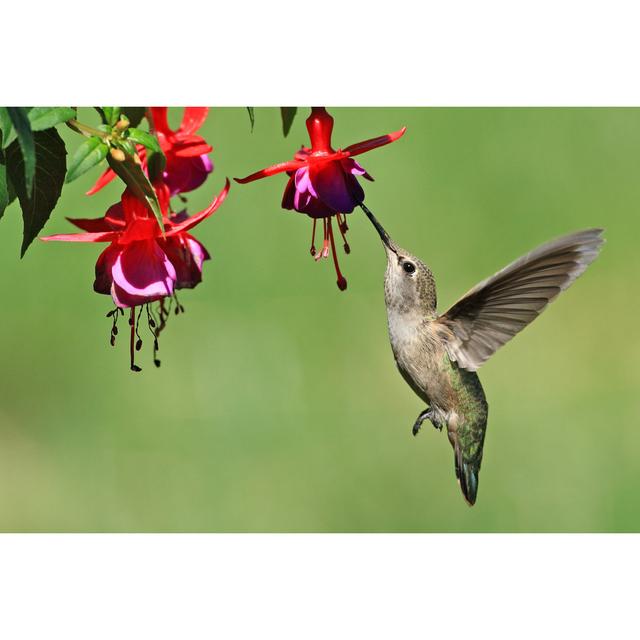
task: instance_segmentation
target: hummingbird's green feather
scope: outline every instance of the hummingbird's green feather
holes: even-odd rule
[[[451,401],[456,408],[455,415],[451,415],[447,425],[449,439],[454,449],[454,459],[456,475],[466,501],[471,505],[475,503],[478,486],[478,475],[481,466],[488,414],[488,406],[483,389],[477,374],[461,368],[445,354],[442,361],[442,372],[450,382],[452,394]]]

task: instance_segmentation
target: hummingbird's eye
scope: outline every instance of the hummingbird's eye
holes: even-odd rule
[[[404,262],[402,266],[403,266],[404,271],[409,274],[413,274],[415,271],[415,266],[413,263],[409,262]]]

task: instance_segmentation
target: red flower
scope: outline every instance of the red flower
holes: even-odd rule
[[[111,206],[102,219],[68,219],[86,233],[55,235],[41,238],[46,241],[97,242],[110,242],[109,246],[102,252],[96,263],[94,289],[98,293],[111,295],[116,305],[112,335],[112,345],[118,332],[115,324],[120,309],[131,308],[131,365],[133,370],[140,370],[133,362],[134,328],[138,338],[136,349],[142,344],[137,331],[143,305],[147,305],[147,314],[151,328],[157,325],[152,319],[148,303],[161,300],[160,316],[161,330],[166,320],[164,299],[173,295],[175,289],[196,286],[201,280],[202,262],[210,257],[206,250],[188,231],[215,212],[227,195],[230,186],[228,179],[224,188],[206,209],[190,217],[182,214],[174,215],[169,213],[169,189],[161,182],[155,188],[164,218],[164,236],[149,208],[127,188],[122,195],[121,202]],[[136,321],[135,307],[141,307]],[[158,332],[154,332],[156,349]]]
[[[210,255],[204,246],[194,237],[183,230],[173,235],[167,234],[166,238],[159,241],[164,251],[176,270],[176,280],[174,285],[176,289],[193,288],[202,281],[203,262],[210,259]],[[171,214],[165,224],[167,229],[174,230],[183,222],[189,219],[185,211],[175,214]]]
[[[284,172],[290,176],[281,202],[283,208],[305,213],[314,219],[311,252],[316,258],[328,257],[330,244],[338,280],[337,285],[342,290],[346,289],[347,283],[340,271],[335,250],[332,219],[335,215],[344,242],[345,253],[350,253],[345,237],[347,227],[345,214],[350,213],[364,201],[364,192],[356,177],[361,176],[369,180],[374,180],[352,157],[393,142],[402,136],[406,129],[351,145],[342,150],[335,151],[330,144],[334,120],[323,107],[313,107],[306,123],[312,147],[303,147],[294,155],[294,160],[274,165],[236,181],[242,184]],[[315,248],[316,218],[323,218],[323,247],[317,255]]]
[[[185,107],[182,121],[178,130],[174,131],[169,127],[167,119],[167,107],[149,107],[153,128],[166,158],[166,163],[163,178],[169,189],[171,196],[192,191],[201,185],[214,168],[208,155],[213,148],[200,136],[195,134],[205,121],[208,113],[208,107]],[[111,181],[116,176],[111,169],[107,169],[86,195],[92,195]],[[138,144],[136,149],[146,171],[146,149]]]

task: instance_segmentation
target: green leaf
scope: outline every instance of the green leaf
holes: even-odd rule
[[[35,149],[36,167],[31,194],[26,187],[23,155],[17,139],[7,149],[6,155],[8,175],[16,191],[22,211],[24,230],[21,252],[21,258],[33,240],[41,230],[49,218],[59,198],[64,182],[66,167],[66,150],[64,142],[55,129],[52,128],[32,134]]]
[[[130,127],[137,127],[145,116],[146,114],[146,107],[121,107],[121,112],[126,115],[130,122]]]
[[[106,158],[109,148],[106,142],[97,136],[94,136],[84,141],[76,150],[70,160],[67,174],[65,182],[68,183],[74,180],[83,174]]]
[[[253,132],[255,121],[254,107],[246,107],[247,110],[249,115],[251,126],[251,132]]]
[[[150,181],[153,182],[162,176],[163,173],[166,166],[166,157],[162,151],[156,152],[152,151],[147,154],[147,168]]]
[[[102,116],[105,124],[112,126],[116,124],[119,118],[120,114],[120,107],[102,107],[98,109]]]
[[[12,125],[7,108],[5,107],[0,107],[0,137],[1,135],[0,148],[3,149],[8,146],[10,136],[13,128]]]
[[[10,204],[16,199],[17,195],[14,187],[12,183],[8,171],[7,173],[7,177],[8,197],[8,204]],[[6,161],[6,153],[5,155],[5,163]]]
[[[27,194],[31,195],[33,187],[36,161],[36,157],[33,132],[32,132],[26,109],[23,107],[7,107],[8,112],[13,126],[16,132],[20,148],[22,152]]]
[[[121,139],[115,143],[114,143],[118,148],[122,149],[125,153],[132,156],[137,155],[137,151],[135,146],[132,142],[127,139]]]
[[[162,150],[157,138],[153,135],[137,128],[128,128],[128,140],[130,140],[137,144],[141,144],[148,149],[155,152],[161,152]]]
[[[156,218],[161,230],[164,232],[164,227],[161,209],[154,189],[141,167],[133,160],[133,156],[125,153],[125,159],[121,161],[117,160],[110,154],[106,157],[110,166],[114,171],[125,183],[129,187],[136,197],[145,202]]]
[[[9,186],[7,180],[6,166],[4,154],[0,149],[0,219],[9,203]]]
[[[281,115],[283,130],[283,134],[286,138],[289,133],[295,117],[297,112],[297,107],[280,107]]]
[[[39,131],[50,128],[73,118],[76,116],[76,110],[71,107],[34,107],[29,111],[28,116],[31,126],[31,131]]]

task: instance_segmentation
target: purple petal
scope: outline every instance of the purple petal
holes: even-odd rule
[[[200,272],[202,271],[204,261],[210,259],[211,257],[205,247],[197,240],[191,236],[188,236],[186,240],[189,249],[192,255],[197,267]]]
[[[354,183],[359,187],[356,179],[350,174],[345,174],[340,162],[329,162],[311,172],[311,179],[321,201],[336,211],[342,213],[351,213],[357,203],[362,200],[363,194],[361,187],[352,193]]]
[[[166,183],[169,188],[171,196],[181,193],[192,191],[201,185],[206,179],[208,175],[213,169],[213,165],[207,154],[201,156],[184,158],[182,157],[175,157],[167,167],[164,173],[164,178]]]
[[[112,268],[121,250],[119,246],[115,244],[110,244],[99,256],[95,266],[95,279],[93,287],[95,292],[102,294],[109,294],[113,280],[111,273]]]
[[[297,192],[295,186],[294,178],[292,175],[289,179],[285,188],[281,205],[285,209],[294,209],[294,196]]]
[[[203,245],[192,236],[188,234],[167,239],[164,248],[169,259],[175,268],[176,274],[176,288],[193,288],[201,282],[202,278],[201,274],[204,261],[211,258],[209,254]]]

